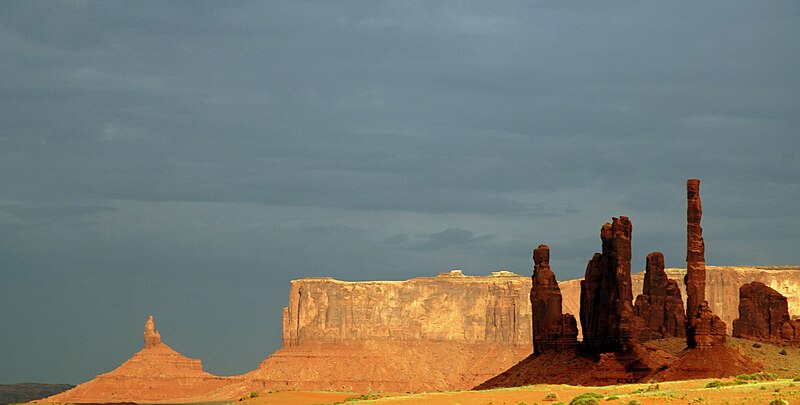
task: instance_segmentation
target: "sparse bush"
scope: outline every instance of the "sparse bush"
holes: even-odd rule
[[[719,388],[724,387],[730,385],[729,383],[724,382],[720,380],[715,380],[708,382],[705,386],[705,388]]]
[[[794,378],[793,381],[800,381],[800,376],[798,376]]]
[[[607,396],[606,401],[618,400],[619,398],[619,396],[615,395],[613,395],[608,397]]]
[[[624,405],[642,405],[640,401],[634,399],[629,401]]]
[[[752,346],[754,348],[760,348],[763,346],[760,343],[756,342],[757,343],[753,343]]]
[[[604,398],[604,396],[600,394],[592,392],[581,394],[573,398],[569,405],[599,405],[598,399]]]
[[[785,350],[787,349],[783,349],[778,353],[781,355],[785,356],[789,353]]]
[[[777,379],[777,375],[775,373],[763,372],[760,372],[752,374],[741,374],[736,377],[737,380],[754,381],[773,381]]]
[[[551,392],[547,394],[546,395],[543,399],[545,401],[554,401],[558,400],[558,394],[554,392]]]
[[[768,403],[768,405],[789,405],[789,404],[786,400],[779,398],[777,399],[775,399]]]
[[[246,397],[249,399],[251,398],[255,398],[259,396],[259,393],[257,392],[249,392]]]

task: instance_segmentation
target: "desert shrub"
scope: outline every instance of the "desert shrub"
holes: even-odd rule
[[[640,401],[634,399],[629,401],[624,405],[642,405]]]
[[[789,405],[787,401],[783,399],[777,398],[779,399],[775,399],[768,403],[768,405]]]
[[[794,378],[793,381],[800,381],[800,376],[798,376]]]
[[[752,346],[754,348],[760,348],[763,346],[760,343],[756,342],[757,343],[753,343]]]
[[[724,387],[730,385],[730,384],[724,382],[719,380],[715,380],[708,382],[705,386],[705,388],[719,388]]]
[[[545,401],[556,401],[558,398],[558,394],[554,392],[551,392],[547,394],[546,395],[543,399]]]
[[[788,354],[786,350],[787,349],[783,349],[778,353],[781,355],[786,356]]]
[[[619,396],[615,395],[613,395],[608,397],[607,396],[606,401],[610,401],[619,399]]]
[[[604,396],[600,394],[592,392],[581,394],[575,397],[571,400],[570,405],[599,405],[598,399],[604,398]]]
[[[736,377],[737,380],[754,381],[773,381],[777,379],[777,375],[773,373],[765,372],[760,372],[752,374],[741,374]]]

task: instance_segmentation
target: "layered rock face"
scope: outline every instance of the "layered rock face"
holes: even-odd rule
[[[704,252],[705,250],[701,224],[702,212],[702,206],[699,191],[700,180],[696,179],[688,179],[687,187],[687,273],[684,281],[687,289],[686,326],[687,344],[689,348],[704,348],[724,345],[727,332],[726,325],[719,317],[713,314],[705,298],[706,278],[706,270]]]
[[[628,217],[622,216],[604,225],[601,230],[602,253],[596,253],[587,266],[585,277],[581,284],[580,317],[583,334],[582,350],[589,353],[624,352],[630,351],[634,342],[634,317],[630,271],[631,265],[631,243],[632,225]]]
[[[800,343],[800,337],[800,321],[791,321],[786,297],[773,289],[759,282],[751,282],[740,287],[739,318],[733,321],[733,336],[749,339],[767,341],[777,343]]]
[[[637,340],[643,341],[668,337],[686,337],[684,305],[677,281],[669,279],[664,269],[664,255],[660,252],[653,252],[647,255],[646,264],[646,271],[644,277],[642,294],[638,295],[635,302],[634,311],[635,315],[644,321],[644,327],[637,331]]]
[[[497,272],[496,276],[468,277],[456,271],[435,277],[417,278],[405,281],[344,282],[328,278],[301,279],[292,282],[288,307],[284,312],[284,347],[264,361],[258,369],[244,376],[253,388],[280,389],[328,389],[364,391],[413,391],[467,389],[508,368],[532,352],[531,278]]]
[[[144,336],[145,347],[113,371],[100,375],[88,382],[79,385],[72,389],[48,398],[47,402],[90,403],[153,402],[165,401],[174,402],[199,397],[207,397],[216,389],[237,382],[236,378],[219,377],[203,371],[200,360],[191,359],[182,355],[161,341],[159,332],[155,330],[152,315],[145,325]]]
[[[550,268],[549,261],[550,252],[548,245],[541,245],[533,252],[533,259],[535,264],[532,279],[531,297],[532,315],[532,335],[535,355],[551,351],[561,351],[577,347],[577,338],[578,330],[576,320],[572,314],[562,314],[562,296],[555,275]]]

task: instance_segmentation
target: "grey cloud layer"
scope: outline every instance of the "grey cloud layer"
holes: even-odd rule
[[[598,228],[613,215],[629,215],[634,223],[634,264],[640,268],[648,251],[662,249],[670,266],[683,264],[684,179],[701,177],[709,264],[783,264],[800,262],[796,247],[800,241],[800,70],[800,5],[790,2],[519,2],[498,4],[406,2],[101,2],[76,0],[60,2],[8,1],[0,3],[0,305],[22,309],[0,315],[0,324],[20,322],[27,315],[39,321],[22,335],[0,331],[0,343],[23,348],[0,367],[0,381],[81,381],[112,368],[138,346],[138,328],[149,310],[175,325],[168,342],[204,360],[211,371],[228,374],[245,371],[278,344],[279,316],[290,278],[328,276],[350,279],[397,279],[434,274],[460,266],[470,275],[504,268],[529,274],[531,249],[542,242],[552,246],[554,269],[560,279],[580,276],[591,253],[599,249]],[[80,336],[87,327],[105,342],[121,342],[93,355]],[[60,325],[69,346],[44,340],[47,321]],[[44,354],[77,364],[74,370],[46,371]],[[192,322],[221,326],[218,330],[194,331]],[[92,319],[63,320],[100,307]],[[84,355],[87,360],[66,359],[64,351]]]

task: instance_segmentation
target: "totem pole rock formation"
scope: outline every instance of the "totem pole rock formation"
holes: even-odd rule
[[[530,298],[532,307],[532,333],[534,349],[534,354],[539,354],[551,351],[560,351],[577,347],[578,330],[575,318],[572,314],[562,314],[562,295],[554,274],[549,265],[549,246],[542,244],[533,251],[534,270],[532,278],[532,285]]]
[[[635,318],[633,308],[630,270],[631,266],[631,243],[632,225],[628,217],[622,216],[604,225],[601,230],[602,253],[596,253],[587,266],[585,277],[581,282],[581,294],[580,319],[583,335],[581,350],[587,353],[629,352],[635,343],[634,332]]]
[[[793,343],[800,342],[800,321],[791,321],[788,309],[787,298],[775,290],[762,283],[754,281],[740,286],[739,318],[733,321],[733,336],[735,337],[779,343]]]
[[[635,315],[644,320],[644,328],[637,331],[637,340],[642,341],[671,337],[686,337],[685,325],[686,319],[680,289],[676,281],[669,279],[664,269],[664,255],[660,252],[653,252],[647,255],[643,287],[643,293],[636,298],[634,309]]]
[[[153,317],[154,316],[150,315],[145,325],[144,332],[144,340],[145,348],[150,348],[162,343],[161,342],[161,337],[159,332],[155,329]]]
[[[687,187],[687,273],[684,279],[687,291],[686,326],[687,344],[688,348],[721,346],[725,344],[726,325],[720,318],[712,313],[705,298],[705,291],[706,271],[704,253],[704,243],[701,224],[702,208],[699,191],[700,185],[699,179],[688,179]]]

